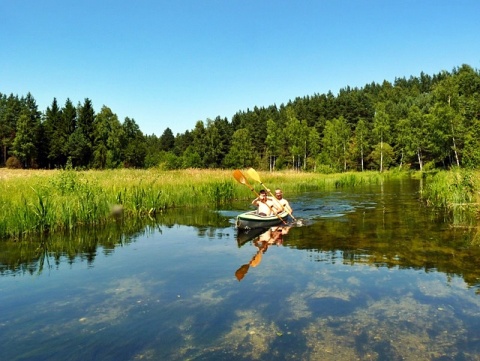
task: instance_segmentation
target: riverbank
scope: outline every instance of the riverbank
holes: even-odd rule
[[[5,239],[10,238],[19,239],[32,234],[62,230],[70,230],[80,226],[94,226],[107,223],[120,216],[131,217],[154,217],[160,212],[174,208],[191,208],[204,207],[215,208],[236,199],[250,199],[253,195],[250,189],[238,183],[232,175],[232,170],[203,170],[193,169],[174,171],[120,169],[122,170],[88,171],[58,170],[47,171],[25,170],[11,170],[2,168],[0,172],[0,238]],[[310,173],[286,172],[259,172],[262,182],[272,189],[279,187],[283,189],[285,194],[294,194],[306,191],[325,190],[369,184],[378,184],[387,178],[418,177],[421,173],[385,172],[344,173],[329,175]],[[448,206],[453,204],[471,202],[478,193],[478,174],[460,171],[456,173],[451,172],[439,173],[427,177],[435,186],[431,189],[426,187],[422,195],[427,204],[434,206]],[[247,177],[248,181],[257,191],[262,189],[262,185]],[[458,191],[452,193],[452,188]]]

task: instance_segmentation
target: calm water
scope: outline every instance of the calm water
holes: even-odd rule
[[[161,217],[159,225],[134,225],[116,224],[111,227],[68,236],[56,236],[43,243],[0,243],[0,360],[398,360],[480,360],[480,246],[474,228],[453,227],[444,216],[425,209],[417,199],[419,183],[404,181],[360,189],[289,196],[297,218],[307,223],[270,234],[237,234],[233,224],[235,215],[248,208],[248,201],[220,211],[195,214],[168,214]]]

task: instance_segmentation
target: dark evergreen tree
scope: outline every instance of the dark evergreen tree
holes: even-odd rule
[[[95,113],[90,99],[86,98],[84,101],[83,105],[78,104],[77,117],[77,126],[76,131],[80,132],[83,137],[82,143],[78,145],[80,149],[70,149],[70,153],[75,153],[77,157],[81,154],[83,158],[77,158],[78,166],[88,167],[91,162],[93,158],[94,126],[95,117]],[[74,145],[71,141],[69,145],[75,147],[75,143]],[[76,139],[78,136],[76,134]]]
[[[184,153],[188,147],[193,145],[193,138],[191,132],[187,130],[185,133],[179,134],[175,137],[174,150],[173,150],[175,155],[179,156],[183,154],[185,154]]]
[[[17,130],[13,144],[13,152],[22,163],[25,168],[37,168],[39,165],[39,161],[38,157],[40,153],[39,150],[43,148],[40,146],[42,133],[41,130],[41,114],[38,110],[36,102],[31,93],[28,93],[26,97],[21,99],[22,109],[16,125]],[[42,159],[40,159],[41,164]]]
[[[67,138],[63,137],[61,133],[62,118],[62,114],[61,110],[58,106],[56,97],[52,102],[51,107],[47,107],[45,114],[44,125],[46,143],[49,147],[48,153],[49,167],[61,167],[65,165],[66,161],[64,150],[65,143]]]
[[[0,164],[5,164],[8,158],[11,154],[12,147],[16,134],[16,126],[22,107],[20,100],[17,96],[10,94],[9,96],[3,95],[0,98],[0,142],[2,150],[0,160],[1,160]]]
[[[162,135],[160,137],[160,150],[168,152],[173,150],[173,149],[175,145],[175,138],[171,129],[167,127],[164,131]]]
[[[17,125],[17,132],[15,138],[13,142],[13,152],[16,157],[20,160],[24,168],[29,168],[36,167],[36,155],[37,157],[36,141],[38,126],[37,124],[33,124],[27,112],[22,112],[18,120]]]
[[[72,167],[78,168],[76,167],[85,168],[88,163],[90,157],[92,152],[92,146],[91,142],[87,139],[81,129],[77,128],[69,137],[67,144],[67,148]]]
[[[189,159],[195,160],[192,162],[188,162],[186,167],[202,168],[206,166],[204,162],[205,158],[206,150],[208,145],[206,141],[206,133],[205,126],[203,121],[197,121],[195,127],[192,131],[192,144],[188,149]],[[199,163],[197,157],[200,157],[201,161]]]
[[[77,110],[69,98],[67,98],[64,106],[61,111],[61,122],[57,130],[56,137],[62,139],[62,154],[59,160],[59,165],[63,167],[67,165],[68,160],[72,155],[70,152],[70,138],[75,131],[77,126]]]

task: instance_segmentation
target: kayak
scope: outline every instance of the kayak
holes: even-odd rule
[[[240,229],[266,228],[279,225],[287,221],[289,215],[285,210],[277,215],[265,216],[258,215],[256,211],[250,211],[241,214],[237,216],[236,223],[236,227]]]

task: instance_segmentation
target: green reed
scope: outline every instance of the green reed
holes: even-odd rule
[[[120,216],[133,217],[153,216],[168,209],[176,208],[217,207],[230,202],[234,199],[244,197],[248,191],[236,185],[230,171],[206,171],[195,170],[179,171],[135,170],[93,171],[80,171],[67,170],[59,171],[22,173],[18,177],[14,172],[4,175],[0,174],[0,238],[21,238],[25,235],[47,231],[70,230],[82,225],[97,225],[106,223]],[[6,173],[14,171],[1,170]]]
[[[49,231],[72,230],[79,226],[96,226],[112,222],[121,217],[153,217],[170,209],[216,208],[235,200],[248,200],[255,196],[250,189],[236,181],[231,170],[195,170],[163,171],[154,169],[144,170],[130,170],[82,171],[66,170],[44,171],[19,171],[0,169],[0,238],[10,238],[19,239],[27,235]],[[307,191],[324,190],[382,183],[386,178],[410,176],[408,173],[379,172],[346,173],[327,175],[315,173],[287,172],[260,172],[258,172],[265,186],[272,191],[276,188],[282,188],[287,198],[291,195]],[[248,181],[258,193],[262,185],[247,177]]]
[[[479,173],[468,170],[455,169],[450,171],[441,171],[431,175],[426,175],[426,184],[422,192],[422,196],[426,201],[428,205],[435,207],[442,207],[452,209],[457,207],[466,208],[464,207],[478,206],[478,202],[480,187],[480,182]]]
[[[448,212],[452,218],[453,224],[458,226],[468,224],[476,227],[478,222],[477,217],[479,213],[480,199],[480,173],[476,171],[461,169],[454,169],[449,171],[442,171],[425,176],[426,183],[421,193],[421,197],[425,201],[427,205],[433,208],[441,208]]]
[[[275,173],[266,173],[262,178],[262,182],[269,187],[277,187],[282,189],[286,193],[299,193],[307,191],[328,190],[339,188],[348,188],[366,185],[379,184],[385,180],[397,177],[408,177],[410,173],[392,173],[386,172],[382,173],[376,172],[350,172],[335,174],[328,174],[288,172],[277,172]]]

